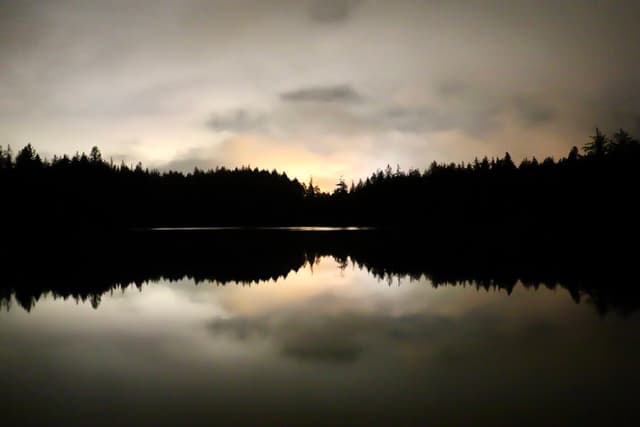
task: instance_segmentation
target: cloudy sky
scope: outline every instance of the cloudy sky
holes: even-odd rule
[[[388,164],[424,168],[432,161],[470,161],[476,156],[511,154],[514,158],[564,155],[572,145],[582,145],[597,125],[609,131],[623,126],[637,135],[640,125],[640,1],[552,0],[395,0],[234,0],[40,1],[0,0],[0,144],[18,148],[30,142],[46,156],[87,150],[98,144],[106,157],[163,169],[247,165],[279,169],[306,181],[311,175],[328,189],[340,175],[354,180]]]

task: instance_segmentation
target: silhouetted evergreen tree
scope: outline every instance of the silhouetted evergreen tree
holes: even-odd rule
[[[583,148],[585,152],[588,156],[602,157],[607,152],[609,144],[609,140],[606,135],[601,132],[599,128],[596,128],[596,132],[595,135],[591,136],[591,141],[585,144]]]
[[[334,192],[334,196],[339,197],[345,197],[348,193],[348,187],[343,178],[341,177],[336,185]]]
[[[23,169],[29,169],[38,168],[42,166],[42,162],[39,156],[31,145],[32,144],[28,144],[21,150],[20,150],[16,156],[15,163],[16,168]]]

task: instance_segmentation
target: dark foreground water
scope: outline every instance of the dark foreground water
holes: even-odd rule
[[[290,271],[284,278],[248,284],[161,280],[112,290],[93,301],[55,298],[45,293],[27,312],[12,296],[10,307],[0,311],[0,424],[4,426],[229,425],[545,425],[640,425],[640,318],[636,312],[623,317],[613,311],[602,317],[587,297],[578,305],[564,288],[534,290],[517,284],[510,295],[506,290],[479,290],[473,285],[433,287],[427,278],[381,280],[351,264],[324,256],[318,263]]]

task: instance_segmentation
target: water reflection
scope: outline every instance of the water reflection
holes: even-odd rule
[[[471,425],[588,425],[632,422],[638,400],[634,391],[640,376],[635,363],[640,355],[640,339],[635,332],[639,316],[601,318],[587,305],[576,305],[566,290],[542,288],[534,292],[518,285],[512,289],[478,290],[467,287],[433,287],[427,278],[390,284],[357,267],[341,268],[341,262],[325,256],[283,277],[249,286],[234,282],[222,286],[185,279],[172,282],[161,280],[103,294],[98,311],[87,304],[43,295],[31,311],[13,310],[0,314],[2,410],[8,425],[261,425],[337,424],[360,425]]]
[[[637,425],[640,337],[636,332],[640,324],[633,275],[623,268],[574,268],[571,262],[561,266],[531,252],[516,255],[469,251],[454,258],[439,245],[436,250],[402,247],[369,232],[304,234],[297,233],[249,236],[242,233],[210,236],[130,237],[103,245],[67,244],[64,252],[51,252],[47,246],[30,247],[29,258],[14,250],[0,280],[1,301],[9,310],[0,310],[0,354],[3,425],[336,425]]]
[[[0,272],[0,307],[9,308],[12,300],[29,312],[44,294],[90,302],[98,308],[103,295],[130,285],[140,286],[148,281],[192,279],[197,282],[257,284],[286,277],[307,266],[312,270],[319,257],[330,256],[339,264],[340,269],[359,268],[390,284],[427,278],[431,286],[469,286],[481,289],[501,289],[510,294],[518,283],[527,288],[565,288],[576,302],[587,299],[602,315],[612,310],[625,316],[635,312],[640,305],[640,286],[634,267],[633,252],[604,251],[594,256],[591,247],[581,244],[569,247],[529,244],[519,247],[503,246],[499,240],[467,241],[459,246],[454,240],[411,232],[404,234],[364,229],[308,231],[295,229],[287,230],[269,227],[260,229],[229,228],[205,230],[126,233],[106,236],[57,236],[53,238],[39,237],[36,242],[26,239],[0,248],[0,254],[5,262]]]

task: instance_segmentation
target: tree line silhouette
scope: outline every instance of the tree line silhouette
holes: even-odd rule
[[[312,225],[422,226],[435,227],[447,226],[470,232],[480,226],[511,227],[515,230],[570,232],[574,229],[603,230],[613,227],[620,233],[634,226],[638,212],[635,201],[640,175],[640,142],[622,129],[609,137],[596,128],[596,132],[583,147],[582,155],[576,146],[563,159],[525,159],[517,166],[507,152],[503,158],[485,158],[458,164],[433,163],[425,170],[412,169],[408,171],[388,167],[350,185],[341,179],[333,192],[322,192],[311,180],[307,185],[282,173],[246,167],[232,169],[221,167],[184,173],[145,169],[140,163],[133,167],[104,160],[97,146],[88,153],[43,159],[29,143],[14,155],[11,149],[0,148],[0,186],[4,203],[0,219],[20,229],[63,227],[98,230],[138,227]]]
[[[526,159],[516,166],[508,154],[501,158],[476,160],[466,164],[432,164],[428,169],[403,171],[389,167],[350,187],[341,179],[332,193],[323,192],[311,182],[305,185],[283,173],[248,168],[195,170],[191,173],[162,172],[105,161],[96,146],[89,153],[42,159],[30,144],[16,153],[0,147],[1,219],[3,243],[0,247],[0,300],[6,304],[13,297],[27,309],[45,292],[99,302],[99,295],[118,286],[164,278],[250,283],[282,277],[321,256],[332,256],[344,264],[349,260],[380,278],[401,277],[417,278],[427,274],[435,285],[447,283],[469,283],[509,290],[519,281],[532,286],[562,284],[577,299],[586,293],[604,312],[610,307],[625,313],[637,309],[637,276],[632,270],[637,261],[639,237],[637,196],[640,179],[640,143],[622,129],[610,137],[597,130],[580,152],[575,146],[564,159]],[[298,225],[375,225],[375,230],[352,232],[286,232],[275,230],[239,230],[151,232],[148,227]]]
[[[602,314],[613,311],[626,316],[640,309],[640,289],[635,265],[636,253],[629,253],[625,258],[607,250],[593,258],[593,247],[581,242],[571,247],[541,240],[517,247],[502,244],[501,236],[493,242],[487,237],[497,235],[492,231],[462,245],[443,236],[423,235],[411,231],[373,230],[331,231],[327,232],[235,229],[210,231],[157,231],[117,232],[96,238],[92,234],[65,236],[64,240],[41,239],[34,246],[33,241],[22,241],[0,247],[0,308],[9,308],[13,301],[29,312],[44,295],[89,302],[97,308],[104,294],[160,280],[176,281],[188,277],[197,283],[210,282],[220,285],[232,283],[250,285],[285,277],[306,266],[313,266],[322,257],[333,257],[341,268],[361,268],[388,285],[427,278],[433,286],[468,286],[487,291],[503,290],[509,293],[520,283],[528,289],[566,289],[576,302],[587,300]]]

